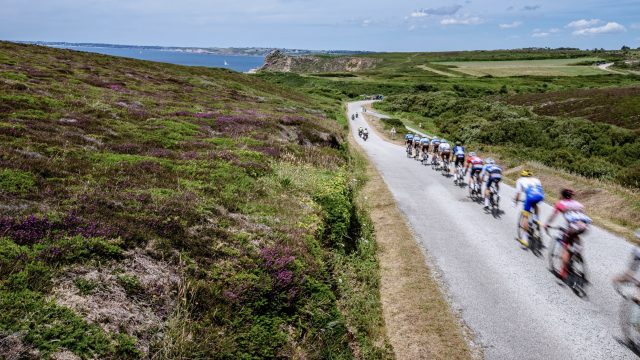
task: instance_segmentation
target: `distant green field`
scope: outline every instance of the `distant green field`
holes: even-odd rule
[[[523,76],[570,76],[593,75],[600,75],[606,72],[594,66],[584,65],[576,65],[591,61],[595,62],[602,59],[595,58],[561,59],[527,60],[501,61],[468,61],[438,62],[433,64],[446,66],[466,74],[474,76],[486,76],[488,75],[498,77]]]

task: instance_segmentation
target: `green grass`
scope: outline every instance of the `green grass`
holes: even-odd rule
[[[599,58],[581,58],[577,59],[556,59],[534,60],[496,61],[475,61],[453,62],[439,62],[434,64],[444,65],[455,71],[478,77],[483,76],[508,77],[517,76],[570,76],[601,75],[607,73],[592,65],[578,65],[576,64],[588,62],[594,63],[600,60]]]

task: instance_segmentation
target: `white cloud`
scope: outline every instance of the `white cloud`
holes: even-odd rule
[[[485,21],[481,18],[476,16],[475,17],[455,18],[447,18],[440,20],[440,24],[445,26],[450,25],[477,25],[482,23]]]
[[[634,23],[630,25],[630,28],[636,30],[640,30],[640,23]]]
[[[410,17],[416,18],[420,17],[424,17],[428,15],[427,13],[422,10],[416,10],[411,13]]]
[[[564,27],[569,28],[574,28],[579,29],[583,28],[590,27],[600,24],[602,21],[599,19],[589,19],[591,20],[583,19],[579,19],[581,20],[572,21]]]
[[[547,37],[551,35],[551,33],[549,32],[534,32],[532,35],[532,37],[537,38]]]
[[[362,21],[361,26],[364,27],[368,27],[372,22],[372,20],[370,19],[366,19]]]
[[[587,35],[597,35],[602,34],[617,33],[626,31],[626,28],[622,25],[616,22],[609,22],[603,26],[595,27],[590,27],[579,29],[573,32],[574,35],[584,36]]]
[[[553,28],[549,29],[549,32],[552,33],[556,33],[560,32],[560,29],[558,28]]]
[[[501,24],[498,26],[502,29],[505,29],[516,28],[522,25],[523,23],[520,21],[514,21],[514,22],[505,24]]]

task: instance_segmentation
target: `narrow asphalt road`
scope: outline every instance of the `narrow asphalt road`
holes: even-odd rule
[[[498,218],[484,212],[479,204],[472,202],[467,196],[467,190],[454,186],[453,181],[407,157],[403,147],[384,141],[372,130],[366,143],[356,135],[358,126],[368,126],[361,115],[355,121],[349,120],[355,138],[381,173],[399,206],[417,235],[417,239],[426,250],[442,278],[451,298],[453,308],[459,311],[464,322],[471,328],[487,359],[632,359],[636,356],[616,340],[620,337],[618,315],[620,299],[611,286],[611,278],[624,269],[632,248],[626,241],[596,227],[584,236],[585,256],[592,285],[587,288],[588,299],[579,298],[548,271],[546,258],[538,258],[522,248],[515,240],[518,211],[510,205],[515,189],[505,185],[501,185],[502,209],[506,212]],[[370,102],[349,103],[349,115],[360,112],[363,105]],[[545,204],[542,208],[542,218],[546,219],[552,208]]]

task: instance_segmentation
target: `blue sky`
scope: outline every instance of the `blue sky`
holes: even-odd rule
[[[237,0],[231,1],[209,0],[0,0],[0,39],[114,43],[118,44],[239,47],[254,46],[317,49],[340,49],[390,51],[430,51],[513,48],[533,46],[599,48],[617,49],[624,45],[640,47],[640,0],[554,0],[531,0],[504,2],[491,0],[433,1],[401,0]]]

